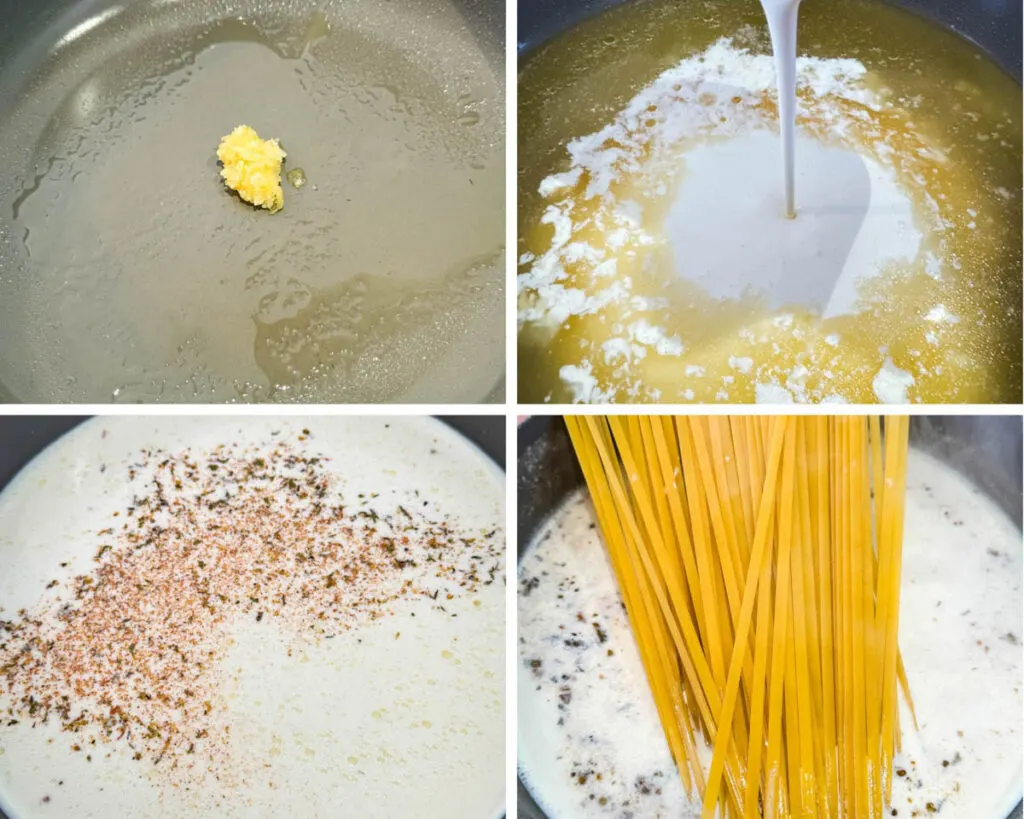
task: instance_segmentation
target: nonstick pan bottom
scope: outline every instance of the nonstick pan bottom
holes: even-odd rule
[[[4,171],[0,199],[0,381],[18,399],[30,401],[295,401],[480,400],[499,381],[503,365],[501,276],[503,268],[503,116],[499,32],[490,43],[449,0],[385,4],[359,0],[336,5],[295,2],[184,4],[141,2],[88,10],[88,17],[66,17],[7,66],[1,90],[0,148]],[[288,154],[285,169],[303,168],[309,183],[299,191],[285,185],[285,210],[272,216],[241,202],[220,183],[215,152],[220,138],[242,122],[279,141]]]

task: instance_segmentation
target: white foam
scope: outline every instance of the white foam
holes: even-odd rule
[[[632,346],[628,340],[620,338],[613,338],[606,341],[600,346],[605,355],[605,362],[608,364],[613,364],[617,361],[624,359],[628,361],[632,356]]]
[[[733,369],[738,370],[741,374],[746,374],[750,372],[754,364],[753,358],[747,357],[736,357],[730,356],[729,361],[729,366]]]
[[[873,391],[880,402],[888,404],[903,404],[908,403],[908,391],[915,383],[914,377],[908,372],[896,366],[891,357],[887,357],[882,367],[876,375],[873,381]]]
[[[757,404],[795,404],[794,399],[792,394],[784,387],[780,385],[772,383],[758,384],[755,387],[755,400]]]
[[[597,379],[593,374],[589,360],[585,360],[579,365],[566,365],[560,368],[559,374],[562,381],[570,391],[573,403],[608,403],[612,397],[600,389]]]
[[[955,324],[959,323],[960,319],[948,311],[944,304],[939,304],[930,310],[924,317],[926,321],[942,324]]]
[[[560,174],[551,175],[542,180],[538,190],[541,196],[547,198],[556,192],[566,188],[575,186],[578,182],[582,172],[581,168],[575,168],[567,172]]]

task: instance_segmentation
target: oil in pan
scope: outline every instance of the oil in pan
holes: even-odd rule
[[[498,382],[503,371],[504,99],[500,24],[484,26],[470,4],[440,0],[394,3],[225,2],[193,4],[144,1],[92,8],[87,19],[68,18],[27,45],[3,73],[10,104],[0,120],[0,382],[14,399],[29,401],[480,401]],[[308,182],[300,189],[285,185],[285,209],[271,216],[239,201],[221,184],[215,152],[220,138],[242,122],[279,141],[288,154],[283,170],[303,169]]]

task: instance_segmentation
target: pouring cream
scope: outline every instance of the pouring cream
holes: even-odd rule
[[[761,0],[767,19],[771,38],[777,77],[780,130],[783,154],[785,216],[791,219],[796,217],[795,198],[795,130],[796,108],[796,60],[797,28],[800,0]]]

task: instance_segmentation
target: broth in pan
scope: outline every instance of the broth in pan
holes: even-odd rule
[[[796,159],[796,219],[784,219],[775,67],[761,3],[726,0],[651,0],[618,6],[539,48],[524,60],[519,86],[520,160],[519,381],[523,401],[806,402],[1017,402],[1021,393],[1021,88],[973,45],[911,14],[873,0],[803,4],[800,11]]]

